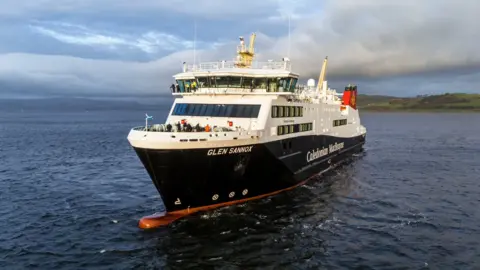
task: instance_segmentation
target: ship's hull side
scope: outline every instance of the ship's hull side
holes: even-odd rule
[[[252,199],[266,194],[270,194],[296,186],[312,176],[326,169],[333,164],[360,150],[365,141],[365,136],[346,138],[327,136],[302,136],[260,144],[206,149],[181,149],[163,150],[140,148],[133,147],[149,174],[154,184],[162,197],[167,212],[173,212],[189,209],[194,209]]]

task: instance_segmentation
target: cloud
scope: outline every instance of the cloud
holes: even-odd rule
[[[108,95],[117,96],[136,94],[141,95],[163,94],[168,93],[170,85],[173,81],[173,75],[182,71],[182,63],[186,61],[193,62],[193,50],[185,50],[173,53],[154,61],[146,62],[138,62],[111,60],[88,59],[70,56],[54,55],[41,55],[20,53],[0,54],[0,87],[4,92],[8,91],[17,93],[21,91],[27,94],[35,94],[31,91],[42,91],[48,94],[71,95]],[[218,47],[215,51],[207,50],[199,50],[195,53],[198,59],[203,58],[211,59],[221,55],[228,55],[230,49],[227,45]],[[2,87],[2,82],[10,86],[20,83],[21,87]]]
[[[278,0],[243,0],[240,6],[229,1],[209,0],[194,1],[186,0],[172,0],[168,1],[148,0],[139,1],[121,0],[105,0],[101,1],[93,0],[84,0],[80,1],[72,0],[42,0],[30,1],[26,0],[22,1],[18,0],[3,0],[0,16],[11,17],[17,17],[34,14],[56,14],[61,13],[65,14],[72,13],[86,15],[90,14],[115,13],[119,12],[129,16],[133,15],[142,16],[146,13],[166,11],[170,12],[174,12],[181,15],[194,15],[198,18],[202,17],[209,18],[213,17],[227,19],[239,16],[246,17],[265,15],[271,13],[272,8],[278,7]]]
[[[168,33],[162,33],[154,31],[150,31],[137,35],[119,33],[115,33],[107,31],[101,31],[88,28],[86,26],[60,22],[42,22],[29,25],[32,31],[52,38],[64,43],[83,46],[89,46],[99,48],[103,48],[111,50],[132,49],[136,49],[148,54],[156,54],[162,51],[169,51],[171,52],[180,50],[191,49],[194,47],[194,41],[186,40]],[[210,44],[203,42],[197,42],[196,46],[203,47],[210,47],[212,50],[221,44],[217,42]]]
[[[28,13],[37,14],[56,12],[70,12],[84,15],[104,12],[109,8],[111,13],[123,11],[119,16],[144,16],[160,10],[178,17],[178,24],[167,33],[184,31],[186,24],[190,36],[192,20],[200,17],[209,18],[212,33],[222,31],[232,39],[212,48],[206,41],[197,52],[197,60],[208,61],[233,58],[238,35],[249,35],[233,27],[233,19],[249,25],[258,23],[253,30],[264,29],[257,34],[258,60],[279,59],[287,55],[290,46],[294,70],[300,73],[304,79],[317,78],[324,56],[329,56],[329,68],[327,74],[330,83],[339,88],[345,83],[359,82],[364,92],[390,94],[418,94],[434,91],[440,92],[477,91],[476,86],[480,80],[480,56],[477,52],[480,41],[480,31],[476,11],[480,9],[480,1],[455,2],[447,0],[401,1],[363,0],[327,0],[321,3],[314,1],[245,1],[241,8],[226,1],[203,0],[188,3],[183,0],[171,1],[149,1],[135,2],[123,0],[118,1],[108,0],[100,2],[91,0],[77,1],[64,1],[54,6],[50,0],[45,0],[27,5],[12,1],[0,14],[15,16]],[[66,56],[44,56],[20,53],[0,55],[0,80],[17,80],[30,81],[43,85],[52,85],[59,92],[74,91],[91,94],[101,91],[112,93],[166,93],[174,73],[181,72],[181,62],[193,59],[192,41],[177,35],[166,34],[165,28],[156,33],[153,26],[143,26],[144,31],[136,32],[118,29],[107,31],[100,27],[86,27],[87,23],[49,24],[42,21],[31,26],[37,33],[67,44],[100,48],[121,52],[133,49],[149,54],[165,51],[168,55],[158,55],[150,62],[134,62],[84,59]],[[292,18],[290,45],[287,34],[287,16]]]
[[[267,21],[277,22],[286,21],[290,18],[290,20],[297,20],[308,17],[314,14],[318,9],[322,7],[322,2],[316,1],[318,2],[299,0],[277,0],[276,12],[270,13],[268,17],[267,16]]]
[[[299,63],[295,66],[303,74],[315,74],[314,69],[319,69],[323,58],[330,55],[330,74],[334,76],[362,76],[373,77],[393,75],[401,75],[467,67],[474,69],[480,67],[480,57],[475,46],[480,40],[480,29],[474,10],[480,10],[480,2],[474,1],[459,2],[449,1],[423,1],[419,2],[407,1],[402,2],[363,0],[334,0],[325,2],[323,11],[304,20],[297,21],[291,36],[292,59]],[[268,53],[279,56],[287,51],[288,38],[282,37],[277,40],[276,46]]]

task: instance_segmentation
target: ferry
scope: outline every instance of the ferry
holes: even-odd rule
[[[147,114],[145,126],[132,127],[127,138],[149,175],[164,203],[165,211],[141,218],[138,225],[142,230],[167,225],[180,218],[196,212],[240,203],[273,195],[296,187],[305,183],[308,179],[325,171],[362,149],[366,139],[366,129],[361,123],[357,106],[357,85],[347,85],[342,94],[330,88],[325,78],[328,56],[324,59],[317,85],[314,79],[309,79],[306,85],[299,83],[300,75],[293,70],[290,59],[286,57],[278,61],[254,62],[254,44],[256,36],[253,32],[247,47],[242,36],[237,49],[237,57],[229,61],[222,61],[189,65],[185,61],[181,72],[173,76],[176,83],[171,86],[172,94],[175,98],[165,122],[158,124],[149,124]]]

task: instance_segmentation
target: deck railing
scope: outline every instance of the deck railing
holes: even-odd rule
[[[146,127],[144,126],[134,127],[132,130],[139,132],[146,132],[158,137],[165,141],[192,142],[218,141],[233,140],[258,139],[263,135],[263,131],[259,130],[246,130],[242,128],[236,129],[227,128],[223,127],[216,127],[209,131],[195,131],[191,130],[189,131],[181,130],[183,131],[174,130],[166,131],[166,125],[162,124],[157,124]],[[143,137],[147,136],[147,134],[144,134]]]
[[[249,88],[232,88],[228,87],[218,88],[208,88],[200,87],[196,89],[188,89],[183,92],[179,90],[173,90],[172,93],[173,95],[196,94],[276,94],[274,93],[281,94],[297,94],[305,90],[314,89],[302,84],[297,84],[293,92],[291,91],[281,91],[283,92],[275,91],[267,91],[266,89],[258,88],[251,89]]]
[[[197,131],[194,126],[193,128],[192,126],[192,130],[188,130],[188,131],[182,126],[179,131],[176,125],[170,125],[170,130],[167,129],[167,125],[165,124],[152,124],[154,125],[142,126],[134,127],[133,130],[138,131],[156,132],[171,133],[196,133],[217,132],[235,132],[248,131],[243,129],[238,130],[230,128],[224,127],[214,127],[209,131],[204,131],[205,127],[201,127],[201,129]]]
[[[200,71],[210,71],[214,70],[227,69],[236,68],[236,63],[238,62],[232,61],[221,61],[217,62],[207,62],[194,65],[185,65],[185,72]],[[283,70],[291,70],[291,61],[275,61],[259,62],[253,61],[250,68],[257,69]]]

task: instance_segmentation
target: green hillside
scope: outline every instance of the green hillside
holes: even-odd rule
[[[421,96],[405,98],[387,96],[359,95],[357,99],[359,108],[364,110],[373,111],[480,111],[480,94],[471,94],[457,93],[453,94],[448,93],[440,95]]]

